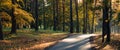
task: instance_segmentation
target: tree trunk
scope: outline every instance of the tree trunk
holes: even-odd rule
[[[60,29],[58,28],[59,26],[58,27],[59,21],[59,0],[56,0],[56,30]]]
[[[62,4],[63,14],[63,31],[65,31],[65,0],[62,0]]]
[[[38,0],[35,0],[35,31],[38,31]]]
[[[77,24],[76,28],[76,32],[79,33],[79,23],[78,12],[78,0],[75,0],[75,4],[76,14],[76,24]]]
[[[35,6],[35,0],[31,0],[30,3],[30,9],[31,11],[30,12],[32,15],[35,20],[35,10],[34,12]],[[35,29],[35,22],[31,22],[30,25],[31,29]]]
[[[72,0],[70,0],[70,33],[73,33],[73,19],[72,8]]]
[[[108,14],[109,13],[108,0],[103,0],[103,7],[104,5],[103,10],[103,24],[102,37],[102,39],[103,37],[102,42],[104,42],[104,36],[107,34],[106,42],[110,42],[110,20]]]
[[[83,0],[83,10],[84,8],[83,15],[84,15],[83,22],[83,32],[84,34],[87,33],[87,9],[86,0]]]
[[[27,10],[27,0],[24,0],[24,9]]]
[[[56,31],[57,22],[55,21],[57,21],[56,18],[56,0],[53,0],[53,15],[54,23],[53,30]]]
[[[0,40],[3,40],[3,34],[2,25],[1,21],[2,22],[0,17]]]
[[[43,2],[43,22],[44,30],[46,30],[46,20],[45,17],[46,19],[45,15],[46,17],[45,12],[45,2]]]
[[[94,0],[94,4],[93,15],[92,22],[92,26],[91,33],[94,33],[94,24],[95,12],[96,4],[96,0]]]
[[[85,15],[86,13],[85,17],[85,21],[86,33],[89,31],[88,25],[89,27],[89,23],[88,20],[89,22],[88,11],[88,5],[87,0],[85,0]]]
[[[13,18],[11,18],[12,22],[12,26],[10,34],[16,34],[16,32],[17,26],[15,17],[14,13],[15,11],[15,7],[13,5],[10,16]],[[15,5],[16,1],[17,0],[12,0],[12,4]]]

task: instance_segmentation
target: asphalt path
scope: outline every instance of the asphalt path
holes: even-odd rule
[[[90,38],[91,36],[95,36],[97,34],[81,34],[83,35],[77,34],[79,35],[74,35],[59,41],[57,44],[49,48],[48,50],[94,50],[92,46],[91,47]]]

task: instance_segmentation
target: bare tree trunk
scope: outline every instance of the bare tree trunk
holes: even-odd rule
[[[75,0],[75,4],[76,14],[76,24],[77,24],[76,28],[76,32],[79,33],[80,28],[79,30],[80,27],[79,26],[79,20],[78,16],[79,18],[78,13],[78,0]]]
[[[58,23],[59,25],[59,0],[56,0],[56,27],[57,29],[56,30],[60,29],[59,28]]]
[[[62,4],[63,14],[63,24],[62,22],[63,26],[63,31],[65,31],[65,0],[62,0]]]
[[[38,0],[35,0],[35,31],[38,31]]]
[[[70,33],[73,33],[73,19],[72,8],[72,0],[70,0]]]
[[[30,3],[30,7],[31,13],[34,19],[35,19],[35,10],[34,12],[35,6],[35,0],[31,0]],[[35,27],[35,23],[33,22],[30,24],[32,29],[36,28]]]
[[[95,14],[96,2],[98,1],[94,0],[94,4],[93,15],[92,22],[92,26],[91,33],[94,33],[94,22]]]
[[[104,36],[107,35],[106,42],[110,42],[110,20],[108,14],[109,16],[108,12],[109,13],[108,0],[103,0],[103,7],[104,5],[103,10],[103,23],[102,36],[103,40],[102,38],[102,42],[104,42]]]
[[[44,30],[46,30],[46,17],[45,8],[46,10],[45,6],[45,2],[43,2],[43,22]]]
[[[57,22],[56,17],[56,0],[53,0],[53,15],[54,23],[53,30],[56,31],[57,24],[56,20]]]
[[[24,9],[27,10],[27,0],[24,0]]]
[[[83,21],[83,32],[84,34],[87,33],[87,5],[86,0],[83,0],[83,7],[84,11],[83,12],[84,16]]]
[[[15,11],[15,7],[13,5],[10,16],[13,18],[11,18],[12,22],[12,26],[10,34],[16,34],[16,32],[17,26],[15,17],[14,13]],[[16,0],[12,0],[12,4],[15,5],[16,4]]]
[[[3,34],[2,25],[1,21],[2,22],[0,17],[0,40],[3,40]]]

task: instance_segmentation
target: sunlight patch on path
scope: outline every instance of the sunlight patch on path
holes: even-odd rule
[[[108,50],[109,49],[109,50],[115,50],[115,49],[113,49],[113,47],[109,45],[105,46],[102,50]],[[116,50],[117,50],[117,49]]]
[[[44,50],[47,46],[48,48],[51,44],[55,44],[57,42],[53,41],[55,42],[51,42],[40,44],[33,45],[32,47],[28,48],[25,49],[27,50]]]

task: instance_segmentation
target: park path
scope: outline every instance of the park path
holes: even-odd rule
[[[96,36],[98,34],[84,34],[80,35],[74,35],[64,39],[60,41],[55,45],[47,49],[50,50],[94,50],[92,46],[91,47],[90,38],[92,36]]]

